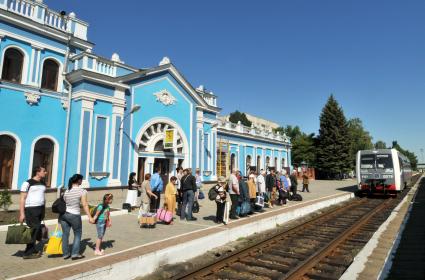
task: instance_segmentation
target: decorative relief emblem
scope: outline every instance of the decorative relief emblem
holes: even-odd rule
[[[39,95],[35,93],[31,93],[27,92],[24,94],[26,98],[26,102],[30,105],[34,105],[39,103],[40,95]]]
[[[156,100],[167,106],[172,105],[176,103],[176,98],[169,93],[168,91],[164,89],[164,90],[161,91],[153,94],[156,96]]]

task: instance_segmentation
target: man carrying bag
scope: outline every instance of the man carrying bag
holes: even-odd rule
[[[33,259],[41,257],[41,251],[37,252],[36,249],[36,240],[41,239],[42,227],[41,223],[44,219],[45,213],[45,193],[46,187],[43,181],[47,173],[44,167],[35,167],[33,171],[33,177],[25,182],[23,184],[21,188],[20,205],[20,211],[19,222],[23,224],[24,220],[31,229],[31,240],[28,242],[22,259]]]

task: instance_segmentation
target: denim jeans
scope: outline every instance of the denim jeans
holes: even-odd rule
[[[70,256],[69,247],[69,237],[71,228],[73,229],[74,237],[72,248],[72,256],[78,256],[80,252],[80,244],[82,233],[82,224],[81,215],[75,215],[67,212],[60,217],[60,222],[62,229],[63,233],[62,240],[62,244],[63,256]]]
[[[192,209],[194,201],[194,191],[192,190],[188,190],[183,192],[183,202],[181,210],[181,219],[187,218],[188,219],[192,219]],[[187,212],[187,216],[186,213],[186,206],[188,211]]]

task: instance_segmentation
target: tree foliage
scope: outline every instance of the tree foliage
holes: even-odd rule
[[[387,147],[386,143],[380,140],[378,141],[374,144],[374,148],[377,149],[386,149]]]
[[[392,148],[396,149],[401,153],[406,156],[409,160],[411,165],[411,167],[413,170],[417,170],[417,164],[418,162],[417,157],[414,153],[404,149],[396,142],[398,141],[393,141],[392,144]]]
[[[348,136],[350,140],[350,160],[351,164],[350,167],[352,170],[355,166],[356,157],[357,151],[362,150],[373,149],[372,137],[369,132],[364,129],[362,121],[358,118],[354,118],[347,121]]]
[[[315,166],[315,157],[316,159],[315,150],[315,141],[314,134],[307,134],[301,131],[300,126],[294,126],[288,125],[285,127],[279,127],[273,130],[275,131],[273,132],[285,134],[290,138],[292,146],[291,155],[291,160],[294,165],[300,166],[302,162],[308,163],[307,164],[312,167]]]
[[[249,128],[252,124],[252,123],[247,117],[245,113],[242,113],[237,110],[235,112],[231,113],[230,113],[229,117],[229,121],[236,124],[240,121],[244,126],[249,126]]]
[[[346,119],[342,109],[332,95],[331,95],[328,100],[323,109],[320,118],[320,126],[317,147],[317,156],[316,163],[320,173],[329,178],[335,178],[341,176],[341,174],[349,171],[351,167],[350,148],[351,141],[349,137],[348,127]]]

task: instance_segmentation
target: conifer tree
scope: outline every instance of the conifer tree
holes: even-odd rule
[[[318,138],[317,153],[317,168],[319,169],[320,173],[329,178],[341,178],[342,174],[350,170],[350,140],[347,127],[347,122],[342,109],[332,95],[331,95],[323,109],[320,118],[320,126]]]

